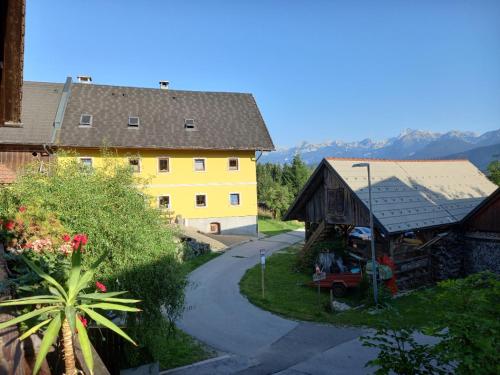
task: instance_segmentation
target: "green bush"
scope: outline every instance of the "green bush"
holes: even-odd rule
[[[128,167],[118,163],[111,155],[106,155],[103,168],[91,170],[80,165],[75,158],[60,159],[49,166],[50,174],[41,174],[34,170],[27,170],[15,183],[1,191],[0,212],[12,212],[21,206],[31,207],[38,212],[45,212],[55,214],[64,227],[74,233],[87,233],[89,240],[89,247],[84,258],[86,267],[105,254],[105,258],[96,273],[101,281],[104,281],[110,290],[128,290],[134,297],[142,300],[141,307],[144,311],[128,322],[138,342],[155,343],[150,339],[140,337],[156,326],[155,322],[165,314],[173,322],[183,310],[186,279],[178,261],[178,246],[174,240],[175,233],[165,225],[159,212],[149,205],[149,199],[142,194],[137,186],[142,181],[137,181]],[[151,352],[158,351],[152,348]]]
[[[500,374],[500,361],[498,355],[500,351],[500,276],[491,273],[483,272],[462,279],[450,280],[439,283],[437,296],[431,308],[435,310],[436,320],[428,322],[428,326],[422,332],[436,337],[440,340],[435,346],[419,345],[411,338],[412,331],[407,329],[392,330],[382,327],[372,336],[363,337],[364,345],[380,348],[379,356],[366,364],[381,366],[376,374],[389,374],[392,370],[397,374],[417,374],[440,373],[464,375],[469,374]],[[437,365],[432,371],[427,369],[427,365]]]

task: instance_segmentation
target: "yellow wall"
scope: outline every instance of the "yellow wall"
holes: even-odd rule
[[[128,157],[140,156],[141,162],[141,172],[137,174],[140,178],[148,178],[148,183],[144,188],[145,193],[155,198],[153,204],[157,206],[157,197],[163,195],[170,195],[171,209],[175,216],[180,215],[185,218],[202,218],[257,215],[257,202],[255,153],[251,151],[198,151],[176,150],[133,150],[116,150],[111,154],[127,163]],[[102,161],[100,150],[94,149],[75,149],[80,157],[91,157],[93,161],[93,166],[98,168]],[[169,157],[170,171],[165,173],[158,173],[158,157]],[[207,206],[202,208],[195,206],[195,194],[207,194]],[[205,172],[199,172],[194,170],[194,158],[205,158]],[[230,205],[229,193],[240,193],[240,206],[235,206]],[[235,171],[229,170],[229,158],[237,157],[239,161],[239,170]]]

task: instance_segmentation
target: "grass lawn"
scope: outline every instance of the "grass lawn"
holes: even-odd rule
[[[266,217],[260,215],[258,219],[258,224],[259,232],[267,235],[272,236],[290,231],[303,227],[302,223],[295,221],[289,221],[287,222]]]
[[[329,312],[326,307],[329,301],[329,291],[325,290],[320,294],[320,305],[318,299],[317,289],[305,286],[312,279],[312,275],[306,275],[295,271],[295,256],[301,245],[294,245],[267,258],[265,274],[265,299],[261,295],[261,275],[260,264],[248,270],[240,282],[240,290],[251,302],[260,307],[283,316],[295,319],[330,323],[340,325],[362,326],[375,327],[383,321],[388,321],[393,327],[422,327],[435,317],[435,312],[441,308],[434,297],[436,288],[430,288],[391,300],[389,305],[397,309],[398,313],[390,309],[381,309],[376,314],[372,309],[364,307],[337,313]],[[354,291],[340,301],[352,305],[361,305],[362,296]]]
[[[184,366],[211,358],[217,355],[215,352],[178,328],[175,333],[169,336],[165,335],[162,335],[156,338],[161,342],[160,364],[160,368],[164,370]]]

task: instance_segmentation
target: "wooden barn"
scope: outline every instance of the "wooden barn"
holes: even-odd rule
[[[396,263],[398,284],[401,289],[410,288],[432,280],[436,267],[432,263],[432,246],[462,223],[465,217],[480,205],[497,187],[467,160],[394,160],[326,158],[319,165],[285,216],[284,220],[297,220],[305,222],[306,236],[305,252],[316,243],[339,235],[347,238],[353,227],[369,227],[368,177],[366,168],[353,168],[353,163],[370,162],[375,236],[377,256],[390,255]],[[350,241],[350,250],[369,259],[369,241]],[[461,267],[458,260],[450,259],[447,268]]]
[[[492,271],[500,274],[500,188],[499,188],[464,218],[459,234],[463,239],[462,241],[465,255],[464,266],[466,273],[471,273],[486,270]]]

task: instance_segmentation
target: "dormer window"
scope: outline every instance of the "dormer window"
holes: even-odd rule
[[[80,118],[80,126],[88,127],[92,126],[92,122],[93,118],[92,115],[88,114],[82,114]]]
[[[140,123],[140,118],[137,116],[129,116],[128,121],[128,126],[132,128],[136,128],[139,127]]]
[[[185,121],[184,126],[185,130],[192,130],[190,131],[196,130],[196,125],[194,119],[185,119]]]

